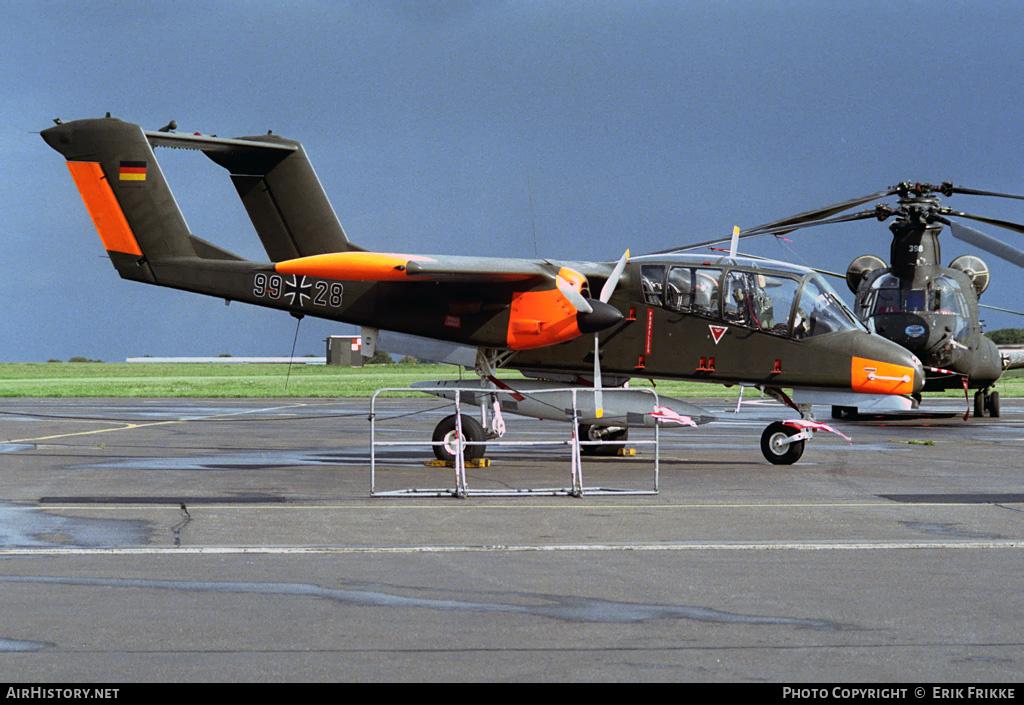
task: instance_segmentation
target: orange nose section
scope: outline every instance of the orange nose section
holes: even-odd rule
[[[853,357],[851,365],[851,386],[854,392],[881,394],[911,394],[915,392],[915,371],[912,367],[883,362],[859,357]]]

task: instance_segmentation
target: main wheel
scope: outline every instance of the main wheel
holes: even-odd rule
[[[1000,416],[1000,408],[999,391],[994,391],[989,395],[987,396],[985,405],[991,417],[996,418]]]
[[[458,438],[455,414],[445,418],[436,425],[432,438],[434,455],[440,460],[454,462],[458,452]],[[463,434],[465,442],[482,442],[486,440],[486,435],[482,426],[477,420],[466,415],[460,415]],[[486,445],[464,445],[464,461],[470,461],[480,459],[485,455]]]
[[[805,447],[805,440],[801,440],[790,443],[785,442],[792,436],[796,435],[799,431],[780,422],[774,422],[767,427],[761,436],[761,449],[765,458],[772,464],[786,465],[795,463],[801,457]]]
[[[974,408],[973,413],[974,417],[979,418],[984,417],[985,411],[985,397],[983,391],[979,391],[974,394]]]
[[[590,456],[613,456],[618,455],[619,451],[625,448],[628,435],[628,428],[603,433],[604,427],[594,425],[584,424],[579,426],[580,441],[593,441],[602,440],[606,442],[600,445],[581,445],[581,453]]]

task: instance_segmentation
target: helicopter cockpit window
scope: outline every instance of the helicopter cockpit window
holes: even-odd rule
[[[872,291],[869,297],[873,297],[873,302],[869,299],[867,307],[872,314],[896,313],[901,311],[903,306],[902,297],[899,281],[896,277],[886,274],[879,278],[872,286]]]
[[[665,306],[670,310],[695,313],[703,316],[718,317],[718,289],[721,270],[701,267],[675,266],[670,269],[666,279]]]
[[[665,265],[643,265],[641,268],[641,282],[645,301],[649,304],[662,305],[662,294],[665,271]]]
[[[877,290],[876,300],[875,313],[888,313],[899,312],[901,307],[900,298],[900,289],[886,288]]]
[[[880,314],[906,312],[918,313],[925,312],[943,313],[966,316],[967,308],[961,288],[956,281],[949,277],[939,276],[930,281],[925,289],[916,289],[900,290],[899,280],[889,274],[880,279],[869,296],[867,307],[871,315]]]
[[[938,276],[932,280],[929,287],[927,304],[928,310],[933,312],[960,315],[966,315],[967,308],[962,291],[958,283],[950,277]]]
[[[857,329],[863,330],[863,327],[830,287],[823,281],[814,276],[804,284],[793,319],[793,338],[806,338],[844,330]]]
[[[906,292],[905,296],[904,307],[906,311],[915,312],[919,312],[927,310],[925,305],[926,301],[926,294],[925,290],[919,289],[911,289]]]

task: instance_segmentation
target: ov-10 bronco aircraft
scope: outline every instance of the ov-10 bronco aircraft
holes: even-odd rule
[[[41,132],[43,139],[63,156],[114,267],[122,278],[363,326],[367,355],[374,346],[475,368],[486,396],[510,413],[569,421],[573,417],[568,396],[538,402],[533,392],[574,387],[581,440],[625,442],[629,426],[697,425],[714,419],[707,411],[679,399],[654,398],[638,391],[605,394],[635,377],[757,386],[797,410],[802,418],[770,424],[761,437],[762,452],[773,464],[795,463],[814,430],[836,430],[813,421],[811,403],[866,406],[920,392],[924,378],[920,361],[900,346],[868,331],[815,271],[787,264],[736,257],[687,255],[623,257],[611,263],[370,252],[348,240],[300,143],[271,134],[230,139],[173,133],[174,123],[155,132],[111,117],[63,122]],[[249,261],[191,234],[157,162],[153,147],[194,148],[227,169],[267,253],[268,262]],[[482,424],[465,415],[444,419],[433,433],[439,458],[451,453],[459,426],[465,440],[481,442],[489,437]],[[497,368],[520,369],[529,379],[510,382],[496,378]],[[415,350],[386,347],[387,336],[398,336]],[[465,445],[466,457],[483,455],[483,445]],[[593,443],[588,448],[606,450],[616,443]],[[444,396],[440,381],[425,388]]]

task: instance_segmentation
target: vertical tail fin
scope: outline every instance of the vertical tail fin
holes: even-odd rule
[[[110,117],[61,123],[40,133],[47,143],[63,155],[109,255],[122,277],[156,283],[148,263],[183,258],[234,260],[243,259],[192,235],[168,186],[152,149],[156,145],[200,150],[231,173],[231,178],[272,262],[335,252],[364,251],[349,242],[300,143],[272,135],[231,139],[141,130],[140,126]]]
[[[66,158],[68,167],[113,264],[124,278],[156,283],[148,262],[183,257],[197,257],[188,227],[166,182],[144,132],[139,126],[113,118],[104,118],[63,123],[42,132],[43,139]]]
[[[207,156],[230,171],[232,180],[271,260],[276,262],[308,256],[340,252],[365,250],[350,243],[300,143],[269,134],[264,136],[241,137],[236,140],[292,147],[290,151],[268,152],[257,150],[206,151]]]

